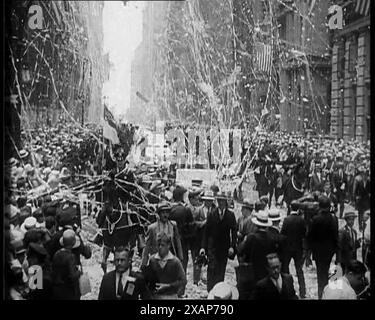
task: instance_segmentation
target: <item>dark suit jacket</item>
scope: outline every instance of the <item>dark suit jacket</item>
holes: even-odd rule
[[[342,176],[340,176],[339,171],[334,171],[332,175],[332,180],[331,178],[332,186],[332,190],[335,189],[337,190],[336,193],[340,199],[344,196],[345,196],[348,186],[348,181],[347,176],[344,171],[342,174]],[[345,183],[345,187],[344,190],[341,190],[341,187],[343,183]]]
[[[126,288],[125,286],[121,300],[138,300],[140,297],[142,300],[151,299],[151,294],[147,287],[146,288],[145,282],[142,276],[134,272],[130,271],[129,276],[134,277],[135,279],[135,287],[132,295],[126,294]],[[103,277],[101,284],[99,293],[98,300],[117,300],[116,293],[116,273],[114,269],[112,272],[106,273]]]
[[[303,217],[295,214],[291,214],[284,219],[283,225],[280,233],[286,237],[285,244],[285,250],[289,252],[302,252],[304,248],[307,229],[306,228],[306,223]]]
[[[338,245],[338,228],[337,223],[335,219],[330,213],[325,213],[321,212],[313,217],[308,235],[308,241],[309,247],[312,251],[314,259],[331,259],[334,254],[337,253]]]
[[[361,175],[357,175],[354,180],[353,187],[353,197],[356,203],[356,209],[359,210],[364,210],[364,211],[370,208],[370,192],[371,184],[369,178],[365,185],[363,179]]]
[[[351,238],[350,228],[347,226],[345,226],[339,230],[339,247],[338,262],[343,263],[341,264],[347,265],[351,259],[357,260],[356,250],[360,247],[359,242],[357,239],[357,234],[356,230],[353,229],[354,237],[354,239]]]
[[[202,247],[209,250],[213,250],[215,253],[220,254],[227,256],[229,247],[235,249],[236,245],[237,233],[237,226],[235,216],[233,212],[228,209],[225,210],[224,216],[222,220],[220,220],[219,213],[219,208],[214,208],[208,215],[203,237],[202,242]]]
[[[269,276],[257,282],[252,295],[252,299],[257,300],[296,300],[298,299],[295,293],[293,282],[293,277],[288,274],[281,274],[282,280],[282,288],[281,292],[279,292]]]
[[[274,240],[276,245],[276,251],[280,258],[281,260],[283,257],[283,253],[284,255],[286,237],[280,233],[280,231],[275,228],[269,226],[268,231],[267,231]]]
[[[310,188],[311,192],[318,191],[323,192],[323,189],[325,181],[323,174],[322,172],[321,177],[321,179],[320,180],[315,172],[310,179]]]
[[[172,209],[170,214],[169,219],[173,221],[176,221],[180,236],[182,240],[186,240],[187,239],[192,238],[192,228],[194,220],[194,218],[192,212],[190,208],[180,203],[179,203],[172,206]]]
[[[249,234],[244,242],[239,245],[238,250],[238,256],[242,256],[244,262],[253,264],[254,276],[255,280],[258,281],[263,278],[267,276],[267,259],[266,257],[268,254],[277,252],[277,243],[275,239],[269,232],[262,230],[258,230],[253,234]]]

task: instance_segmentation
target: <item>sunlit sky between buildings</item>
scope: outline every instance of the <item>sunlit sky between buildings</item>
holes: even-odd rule
[[[125,114],[126,110],[130,105],[131,75],[131,64],[135,50],[142,40],[142,13],[145,3],[142,1],[128,2],[126,7],[122,1],[104,1],[103,21],[104,35],[104,53],[109,52],[109,57],[112,65],[110,72],[109,81],[104,84],[103,95],[107,97],[106,101],[116,118]]]

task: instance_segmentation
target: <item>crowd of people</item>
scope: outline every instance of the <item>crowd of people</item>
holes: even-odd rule
[[[124,175],[146,192],[146,200],[155,211],[156,219],[149,219],[143,241],[138,241],[137,248],[132,244],[110,248],[114,255],[115,270],[107,273],[105,269],[98,296],[98,300],[137,299],[173,299],[186,297],[187,273],[190,251],[193,265],[193,286],[206,285],[209,299],[305,299],[307,294],[303,268],[315,261],[319,299],[351,299],[366,298],[369,291],[370,231],[370,163],[369,146],[354,142],[281,133],[259,133],[254,143],[245,143],[243,152],[244,160],[239,175],[254,172],[259,199],[254,202],[239,186],[236,196],[241,212],[237,213],[232,199],[215,185],[207,190],[198,187],[186,188],[174,183],[175,166],[150,166],[144,163],[136,165],[131,175]],[[79,181],[105,173],[103,157],[118,174],[129,164],[119,154],[100,157],[100,144],[89,132],[64,125],[55,128],[39,129],[23,137],[30,143],[7,162],[6,196],[5,201],[6,267],[6,287],[9,299],[80,299],[87,286],[87,275],[83,272],[81,258],[90,259],[92,246],[82,238],[80,204],[72,197],[64,196],[56,201],[53,196],[54,192],[70,188]],[[239,261],[236,270],[236,289],[225,282],[228,259]],[[294,189],[300,189],[302,196],[287,202],[284,198],[287,181],[292,181]],[[298,295],[288,266],[293,258],[299,289]],[[141,260],[139,269],[133,267],[136,248]],[[336,264],[336,277],[329,279],[331,262]],[[304,169],[297,180],[292,180],[297,168]],[[202,278],[202,268],[207,264],[207,280]],[[37,288],[41,269],[43,289]],[[283,213],[283,201],[287,204],[287,217]],[[130,199],[119,199],[125,206]],[[113,210],[113,204],[104,203],[103,208],[109,205]],[[356,252],[361,248],[360,260]]]

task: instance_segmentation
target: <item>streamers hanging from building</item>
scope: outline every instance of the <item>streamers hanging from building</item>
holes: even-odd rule
[[[268,74],[270,73],[272,64],[272,46],[268,44],[258,42],[255,44],[256,58],[256,62],[259,69],[259,70],[264,72]]]

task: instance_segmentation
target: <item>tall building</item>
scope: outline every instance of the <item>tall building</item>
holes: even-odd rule
[[[156,115],[157,111],[154,106],[153,102],[154,92],[154,76],[159,64],[160,58],[158,54],[157,45],[159,39],[165,30],[167,23],[166,19],[169,3],[168,1],[150,1],[145,4],[143,12],[143,32],[142,41],[136,49],[132,63],[131,70],[131,90],[130,107],[127,111],[126,118],[127,121],[141,124],[148,124]]]
[[[7,78],[11,92],[17,96],[17,107],[21,115],[22,127],[28,129],[44,124],[54,125],[60,116],[82,123],[89,122],[97,122],[103,114],[102,87],[109,74],[109,65],[108,56],[103,56],[103,30],[102,25],[103,1],[45,1],[36,3],[41,15],[41,28],[35,28],[30,24],[28,12],[30,7],[33,3],[22,1],[15,1],[7,5],[8,28],[7,33],[10,56],[14,62],[14,67],[10,58],[9,62],[10,70]]]
[[[306,129],[313,129],[325,133],[329,133],[330,79],[331,66],[330,61],[330,32],[327,25],[327,20],[329,1],[323,0],[308,1],[304,0],[284,0],[278,2],[277,14],[279,33],[279,70],[280,92],[280,130],[302,132]]]
[[[332,59],[332,88],[331,95],[332,99],[331,120],[331,134],[335,137],[347,140],[354,139],[361,141],[366,141],[370,139],[370,129],[371,125],[370,112],[371,99],[370,76],[370,67],[371,61],[370,48],[371,44],[370,37],[370,0],[359,0],[355,1],[335,1],[336,4],[343,8],[344,18],[344,24],[343,29],[339,29],[334,31]]]

